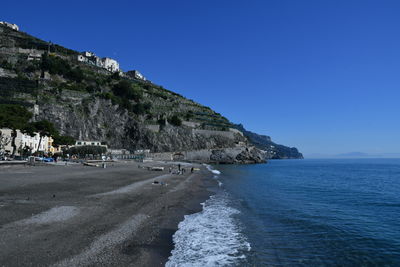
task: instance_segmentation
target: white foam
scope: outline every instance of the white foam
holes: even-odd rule
[[[175,247],[165,267],[186,266],[222,266],[238,264],[245,259],[245,252],[249,250],[250,246],[246,239],[241,233],[238,225],[233,215],[238,214],[239,210],[229,207],[229,198],[226,193],[222,192],[213,196],[203,204],[203,211],[195,214],[185,216],[185,219],[179,224],[178,231],[174,234],[173,239]]]
[[[219,175],[222,173],[218,170],[214,169],[210,166],[210,165],[204,164],[208,170],[214,174]]]

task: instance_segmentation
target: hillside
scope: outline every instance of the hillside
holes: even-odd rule
[[[98,140],[106,143],[110,148],[147,149],[156,152],[229,148],[236,147],[241,143],[245,150],[251,145],[227,118],[209,108],[153,83],[138,78],[127,72],[113,72],[86,62],[78,61],[79,52],[52,43],[48,43],[23,32],[13,30],[0,24],[0,104],[15,104],[25,106],[34,113],[34,120],[48,120],[53,123],[61,134],[72,136],[78,140]]]
[[[303,155],[294,147],[288,147],[283,145],[277,144],[271,140],[271,137],[257,134],[253,132],[246,130],[243,125],[239,124],[235,126],[239,130],[248,138],[248,140],[258,148],[266,152],[266,159],[302,159]]]

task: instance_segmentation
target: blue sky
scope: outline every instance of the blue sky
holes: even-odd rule
[[[193,1],[189,0],[107,1],[8,1],[1,4],[0,19],[18,24],[23,31],[79,51],[90,50],[101,56],[109,56],[118,60],[124,70],[138,69],[154,82],[212,108],[237,123],[242,123],[250,130],[271,136],[276,142],[297,147],[307,155],[315,153],[331,154],[359,151],[370,153],[400,153],[400,104],[400,1],[307,0],[219,1],[203,0]]]

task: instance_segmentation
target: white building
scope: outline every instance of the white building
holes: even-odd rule
[[[103,145],[100,141],[91,141],[77,140],[75,144],[75,146],[100,146],[107,147],[107,145]]]
[[[132,78],[141,80],[145,81],[147,80],[146,77],[137,70],[131,70],[133,71],[129,71],[128,70],[127,75]]]
[[[107,57],[103,58],[96,56],[93,52],[85,51],[78,55],[77,58],[78,61],[81,62],[93,65],[99,67],[104,68],[111,72],[116,72],[120,71],[119,64],[116,60]]]
[[[42,57],[42,54],[37,52],[32,52],[28,54],[27,60],[30,61],[40,61]]]
[[[86,57],[95,57],[96,56],[95,53],[89,51],[85,51],[84,53],[83,51],[83,55]]]
[[[104,68],[110,71],[111,72],[118,72],[119,70],[119,64],[116,60],[106,57],[102,59],[103,65],[104,63]]]
[[[51,149],[51,147],[49,147],[49,138],[52,138],[46,136],[41,138],[40,147],[39,145],[40,137],[39,133],[36,133],[33,137],[29,135],[23,133],[19,130],[17,130],[17,135],[15,140],[16,148],[16,155],[20,154],[18,150],[26,148],[29,148],[31,151],[33,153],[37,151],[49,152]],[[11,129],[3,128],[4,129],[0,129],[3,135],[10,137],[10,140],[12,140],[12,131]],[[5,146],[5,152],[12,153],[13,149],[11,142],[11,141]]]
[[[88,60],[84,55],[80,54],[77,56],[77,60],[80,62],[87,62]]]
[[[1,24],[13,29],[14,30],[19,31],[19,29],[18,25],[3,21],[0,21],[0,25]]]

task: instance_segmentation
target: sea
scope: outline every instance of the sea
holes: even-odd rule
[[[201,212],[185,216],[173,238],[174,248],[166,266],[350,266],[400,266],[400,159],[305,159],[303,160],[270,160],[267,164],[249,165],[225,165],[207,166],[219,184],[219,188],[204,204]]]

